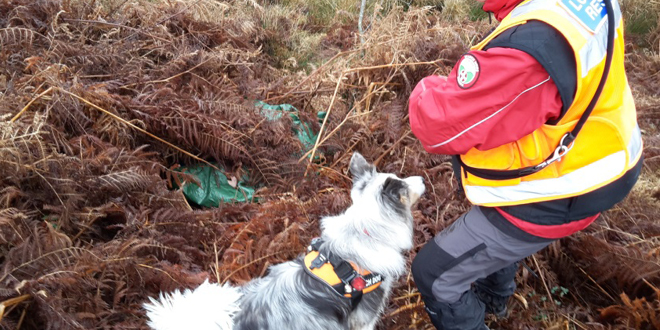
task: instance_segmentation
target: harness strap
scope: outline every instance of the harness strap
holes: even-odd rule
[[[374,290],[379,286],[383,279],[382,275],[364,271],[359,272],[355,269],[354,265],[330,253],[323,253],[319,251],[320,247],[323,243],[320,238],[314,238],[308,248],[309,253],[305,257],[305,271],[313,277],[331,287],[337,294],[343,298],[351,299],[351,306],[354,310],[361,300],[363,295]]]

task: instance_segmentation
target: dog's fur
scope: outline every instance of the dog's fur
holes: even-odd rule
[[[411,207],[423,193],[425,188],[421,177],[397,178],[394,174],[377,173],[375,167],[367,162],[359,153],[354,153],[349,166],[353,177],[353,187],[351,191],[352,205],[341,215],[324,217],[321,221],[323,243],[319,249],[323,254],[331,253],[355,264],[360,268],[383,275],[385,279],[377,289],[365,295],[355,309],[351,309],[351,299],[341,297],[329,287],[313,278],[305,272],[302,257],[273,266],[265,277],[253,280],[242,287],[222,286],[206,282],[193,291],[177,292],[170,295],[161,295],[159,302],[151,298],[151,303],[145,304],[150,327],[157,330],[178,330],[182,329],[213,330],[293,329],[297,330],[342,329],[374,329],[387,301],[393,282],[406,271],[406,263],[403,253],[412,248],[413,222]]]

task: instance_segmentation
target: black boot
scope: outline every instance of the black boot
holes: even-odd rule
[[[439,330],[489,330],[484,322],[485,312],[485,306],[472,291],[468,291],[461,296],[459,301],[449,304],[436,301],[433,299],[425,299],[426,306],[426,310],[434,326]]]
[[[507,304],[509,297],[504,297],[496,295],[491,293],[486,289],[476,284],[472,288],[472,290],[481,302],[483,302],[485,306],[485,312],[493,315],[499,318],[504,318],[507,314]]]
[[[514,292],[516,287],[515,282],[515,277],[518,267],[518,263],[514,263],[484,278],[477,280],[473,285],[472,290],[481,302],[485,304],[485,312],[491,314],[499,318],[504,318],[507,314],[507,303],[510,297]]]

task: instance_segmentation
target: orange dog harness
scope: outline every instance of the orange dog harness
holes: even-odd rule
[[[309,253],[304,257],[305,270],[309,275],[321,282],[329,286],[339,295],[344,298],[348,298],[352,299],[353,309],[359,302],[363,294],[371,292],[380,286],[383,279],[382,275],[359,269],[355,264],[344,260],[331,254],[327,255],[318,251],[322,242],[320,238],[314,238],[308,249]]]

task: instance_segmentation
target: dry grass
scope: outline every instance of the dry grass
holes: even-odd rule
[[[649,47],[657,53],[660,53],[660,1],[656,0],[621,0],[620,4],[623,12],[626,25],[625,26],[628,35],[634,37],[637,43],[642,46]]]

